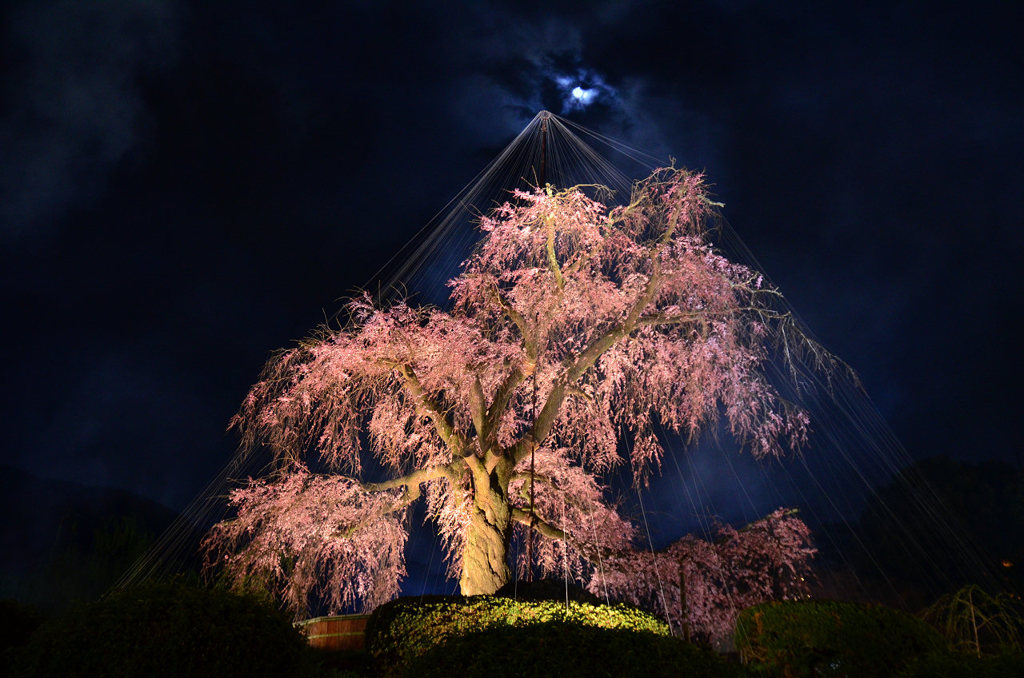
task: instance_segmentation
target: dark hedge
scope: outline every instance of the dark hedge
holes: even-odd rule
[[[182,676],[220,678],[264,676],[279,678],[306,675],[313,663],[304,638],[279,611],[254,598],[177,583],[148,585],[121,592],[98,602],[82,605],[41,624],[15,661],[15,674],[37,678],[77,675],[120,677],[178,678]]]
[[[404,678],[520,678],[524,676],[556,676],[560,678],[648,678],[655,676],[672,676],[700,678],[736,678],[744,674],[741,667],[729,664],[713,651],[675,638],[646,631],[634,631],[623,628],[602,628],[562,622],[549,622],[522,627],[496,627],[457,638],[436,647],[410,662],[400,674]]]
[[[897,674],[897,678],[1024,678],[1024,654],[1008,654],[978,657],[972,655],[942,652],[927,655],[913,659]]]
[[[736,628],[736,645],[752,674],[793,678],[828,676],[856,676],[860,678],[880,678],[894,675],[911,660],[942,649],[943,641],[935,630],[922,621],[908,614],[882,606],[826,601],[790,601],[766,603],[749,608],[739,615]]]
[[[0,601],[0,675],[7,675],[13,671],[12,663],[20,649],[28,643],[32,635],[42,622],[44,618],[33,607],[14,600],[6,599]]]

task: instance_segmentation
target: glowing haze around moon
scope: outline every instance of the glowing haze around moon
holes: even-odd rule
[[[603,78],[596,74],[588,71],[581,71],[572,75],[560,74],[554,74],[552,78],[558,86],[562,96],[562,103],[565,111],[581,110],[587,107],[599,99],[614,100],[614,90],[604,82]]]

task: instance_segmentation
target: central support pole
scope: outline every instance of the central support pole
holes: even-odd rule
[[[537,522],[537,506],[534,502],[534,478],[535,456],[537,449],[537,440],[533,441],[529,451],[529,528],[526,534],[526,582],[534,582],[534,526]],[[551,111],[543,111],[537,115],[541,115],[541,167],[537,177],[542,190],[548,190],[548,122],[551,118]],[[537,419],[537,369],[534,373],[534,405],[530,414]]]
[[[541,147],[538,178],[540,188],[544,190],[547,184],[546,173],[547,140],[548,130],[548,122],[551,116],[550,112],[546,110],[542,110],[539,114],[541,122]]]

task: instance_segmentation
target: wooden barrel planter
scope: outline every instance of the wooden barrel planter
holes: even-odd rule
[[[299,622],[294,625],[306,636],[310,647],[331,651],[363,651],[365,647],[365,629],[370,615],[353,615],[318,617]]]

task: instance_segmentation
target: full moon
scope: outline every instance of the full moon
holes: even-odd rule
[[[569,101],[571,107],[583,108],[591,103],[595,98],[598,92],[598,88],[586,88],[581,85],[577,85],[569,91],[571,98]]]

